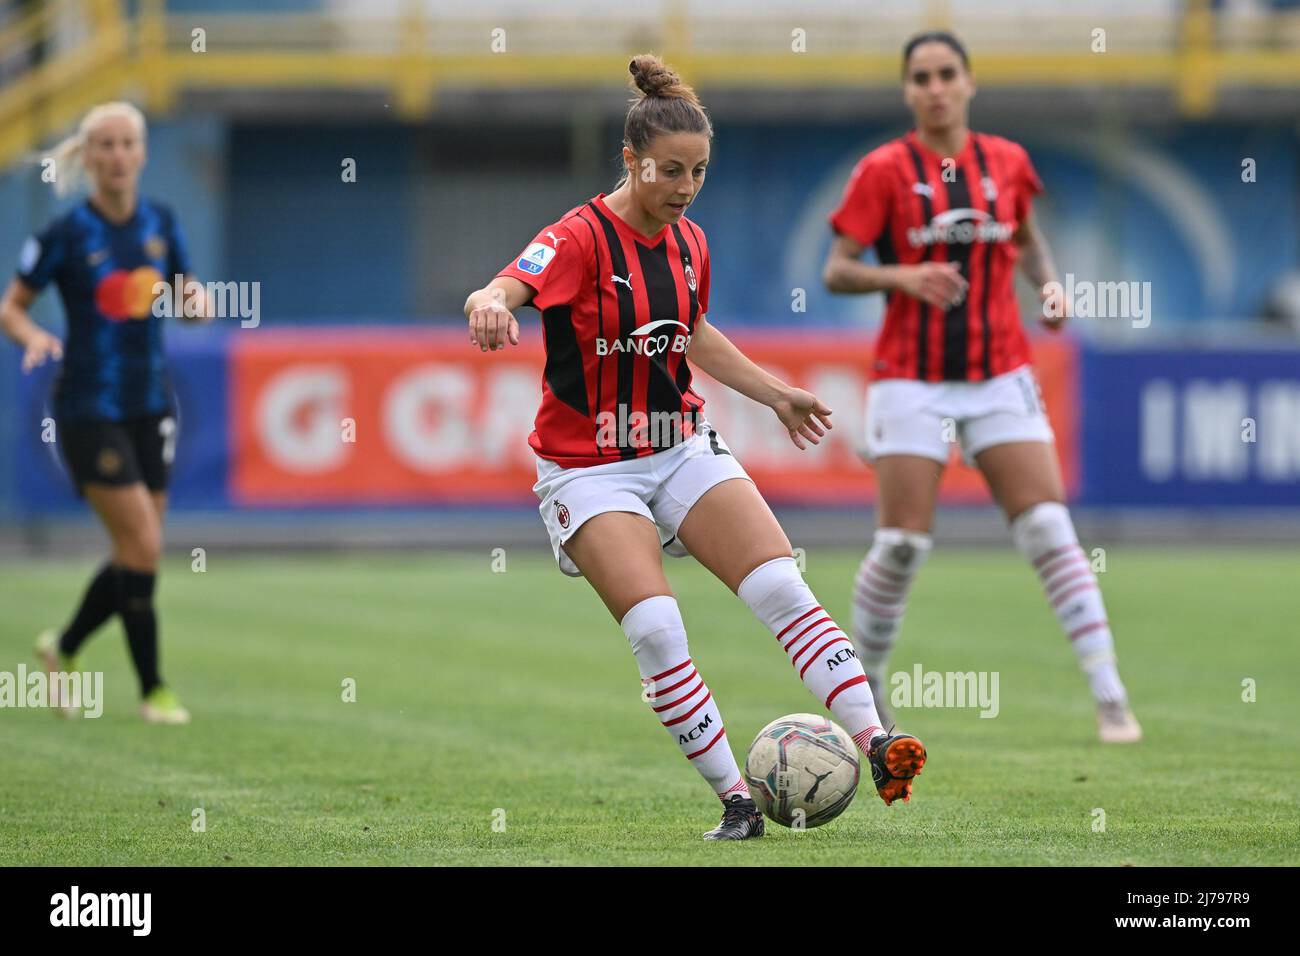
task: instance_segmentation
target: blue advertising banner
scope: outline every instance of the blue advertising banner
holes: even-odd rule
[[[228,508],[227,479],[229,471],[227,427],[228,386],[226,338],[216,338],[167,346],[177,405],[178,432],[175,463],[170,492],[172,507],[207,510]],[[59,367],[52,363],[20,378],[15,430],[16,446],[15,464],[19,512],[54,512],[78,508],[78,499],[57,448],[57,426],[51,413],[51,395]]]
[[[1080,426],[1072,456],[1080,469],[1076,503],[1099,508],[1300,508],[1300,349],[1204,351],[1181,349],[1109,350],[1094,346],[1080,348],[1077,380]],[[238,507],[231,494],[235,472],[234,409],[243,402],[247,421],[256,419],[257,395],[236,395],[229,337],[217,336],[169,346],[179,413],[179,438],[172,487],[173,507],[188,510],[225,510]],[[12,464],[17,513],[52,513],[79,507],[51,436],[49,398],[57,368],[47,367],[18,380]],[[523,387],[532,395],[535,379],[530,375]],[[298,425],[310,430],[310,416]]]
[[[1083,445],[1082,503],[1089,505],[1149,507],[1300,507],[1300,351],[1199,351],[1179,350],[1103,351],[1092,348],[1082,353]]]

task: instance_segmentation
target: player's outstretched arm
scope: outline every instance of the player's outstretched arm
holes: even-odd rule
[[[470,342],[479,346],[481,351],[493,351],[499,348],[504,348],[507,342],[513,345],[519,344],[519,326],[512,312],[531,301],[535,293],[533,289],[524,282],[509,276],[498,276],[482,289],[476,291],[468,297],[463,309],[468,321]]]
[[[43,364],[48,359],[58,360],[62,358],[62,345],[58,338],[43,329],[32,320],[28,312],[38,293],[16,278],[10,282],[0,302],[0,330],[10,339],[23,348],[22,370],[27,372]]]
[[[1031,210],[1013,237],[1020,250],[1019,267],[1021,272],[1034,287],[1044,305],[1040,317],[1044,325],[1053,330],[1059,330],[1068,317],[1068,306],[1058,279],[1058,274],[1047,239],[1038,228],[1035,218]]]
[[[772,409],[786,428],[793,443],[800,449],[806,449],[805,439],[817,445],[827,429],[832,427],[829,417],[833,412],[811,393],[786,384],[757,365],[740,351],[724,334],[712,326],[702,315],[696,324],[688,350],[688,357],[695,366],[724,385]]]

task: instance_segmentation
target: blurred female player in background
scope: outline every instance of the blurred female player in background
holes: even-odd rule
[[[586,201],[540,232],[520,255],[465,303],[471,341],[486,352],[520,341],[514,311],[529,303],[541,312],[546,354],[542,401],[529,443],[536,452],[540,511],[562,571],[586,577],[627,634],[651,709],[724,804],[722,822],[706,839],[744,839],[763,835],[763,821],[727,744],[719,707],[690,658],[682,617],[661,566],[661,547],[679,555],[682,546],[742,599],[775,636],[807,687],[828,707],[869,758],[878,791],[887,804],[908,797],[926,752],[916,737],[885,734],[864,674],[846,637],[815,599],[795,565],[790,543],[744,470],[703,416],[686,357],[722,384],[772,408],[798,448],[820,441],[831,412],[814,395],[788,385],[757,367],[706,320],[710,277],[709,252],[701,229],[683,215],[704,184],[712,127],[694,92],[653,55],[633,58],[629,68],[639,94],[627,112],[622,156],[626,174],[613,193]]]
[[[1016,263],[1045,300],[1044,323],[1056,331],[1065,320],[1064,303],[1046,292],[1057,276],[1050,251],[1031,214],[1032,197],[1043,189],[1024,148],[1008,140],[968,129],[968,110],[976,88],[965,49],[956,36],[942,31],[921,34],[908,41],[903,54],[904,98],[915,119],[915,130],[867,154],[857,165],[830,223],[836,233],[823,278],[833,293],[888,293],[884,326],[877,345],[866,413],[866,449],[879,481],[879,526],[854,584],[853,642],[879,698],[912,583],[931,548],[931,527],[938,486],[954,437],[985,479],[1009,522],[1015,544],[1034,568],[1087,677],[1098,708],[1099,733],[1104,742],[1133,742],[1142,736],[1117,670],[1113,641],[1098,584],[1079,542],[1064,500],[1063,482],[1015,299],[1014,275]],[[880,265],[859,262],[866,248],[875,245]]]
[[[0,329],[23,349],[22,368],[27,372],[51,359],[64,361],[54,394],[55,439],[79,493],[87,499],[109,534],[112,555],[93,577],[71,621],[62,632],[47,631],[38,638],[37,652],[51,673],[80,670],[76,657],[85,640],[115,613],[121,617],[142,696],[141,715],[150,722],[185,724],[190,716],[160,676],[154,594],[170,470],[177,433],[162,344],[162,319],[154,314],[155,284],[190,274],[190,264],[178,223],[169,208],[138,195],[138,182],[145,159],[145,118],[128,103],[107,103],[90,110],[75,133],[52,151],[58,193],[70,193],[85,175],[91,180],[91,195],[25,243],[17,272],[0,301]],[[67,344],[40,328],[27,313],[37,296],[52,280],[60,291],[67,322]],[[185,282],[189,306],[174,313],[208,311],[199,286]],[[62,715],[76,716],[73,701],[50,701]]]

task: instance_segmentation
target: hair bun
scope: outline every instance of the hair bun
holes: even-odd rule
[[[646,96],[664,96],[669,95],[668,91],[680,83],[678,76],[666,66],[660,58],[651,54],[642,54],[633,58],[629,65],[629,71],[637,88]]]
[[[628,69],[637,92],[631,99],[624,125],[624,145],[638,155],[643,156],[654,138],[662,133],[693,133],[713,137],[712,126],[695,91],[658,57],[650,52],[632,57]]]

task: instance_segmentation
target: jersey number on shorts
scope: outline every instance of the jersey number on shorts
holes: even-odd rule
[[[159,422],[159,433],[163,440],[162,457],[164,464],[170,466],[174,458],[177,433],[176,424],[173,417],[163,417]]]

